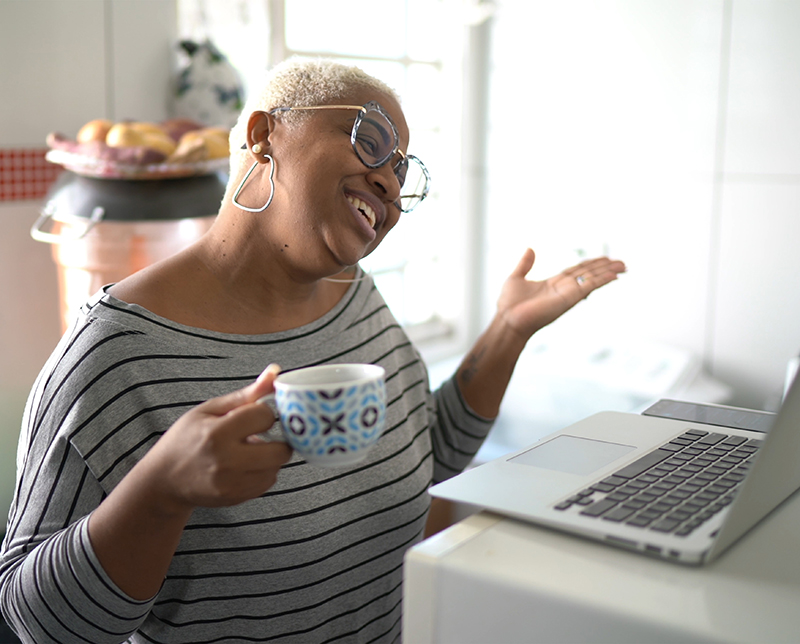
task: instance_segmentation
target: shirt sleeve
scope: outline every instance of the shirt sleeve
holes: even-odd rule
[[[46,643],[83,642],[98,644],[125,642],[138,628],[150,612],[154,600],[136,601],[122,593],[105,574],[92,549],[88,533],[88,517],[84,517],[64,530],[50,536],[28,552],[13,556],[18,548],[11,547],[3,553],[2,592],[3,615],[24,643]]]
[[[149,614],[154,600],[138,601],[126,596],[107,576],[93,550],[88,531],[88,518],[105,497],[106,493],[70,440],[71,424],[63,422],[64,414],[56,398],[76,400],[72,392],[64,391],[63,381],[46,368],[34,386],[23,419],[17,463],[17,482],[6,534],[0,553],[0,604],[5,619],[24,642],[47,643],[84,642],[99,644],[125,642]]]
[[[454,376],[444,382],[434,394],[434,403],[430,416],[431,436],[434,458],[433,484],[441,482],[461,472],[471,461],[483,442],[494,423],[494,419],[489,419],[476,414],[465,402]]]

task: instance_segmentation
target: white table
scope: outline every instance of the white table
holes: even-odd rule
[[[490,644],[578,642],[648,643],[685,642],[800,642],[800,497],[797,493],[711,565],[697,568],[666,562],[481,511],[410,549],[406,557],[404,595],[404,644]]]

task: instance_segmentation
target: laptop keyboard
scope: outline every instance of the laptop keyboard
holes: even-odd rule
[[[754,455],[762,444],[761,440],[691,429],[683,434],[579,493],[556,505],[554,509],[561,510],[577,507],[581,515],[625,524],[630,526],[683,536],[688,535],[732,502],[740,483],[744,480]]]

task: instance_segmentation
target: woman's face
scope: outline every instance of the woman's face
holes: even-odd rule
[[[312,112],[306,119],[292,127],[281,124],[281,116],[277,115],[271,139],[272,153],[276,163],[275,182],[275,197],[270,209],[281,213],[277,241],[287,258],[291,257],[312,263],[315,271],[338,272],[344,267],[353,265],[376,248],[399,219],[400,211],[394,203],[399,197],[400,187],[392,169],[400,157],[396,155],[382,167],[372,169],[363,164],[353,149],[350,138],[353,124],[358,114],[357,110],[330,109]],[[404,152],[408,150],[409,132],[401,108],[390,96],[362,89],[354,92],[336,104],[362,105],[372,100],[378,102],[394,121],[399,135],[400,149]]]

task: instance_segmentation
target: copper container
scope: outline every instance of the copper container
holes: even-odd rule
[[[102,286],[116,282],[149,265],[173,255],[199,239],[212,226],[224,192],[227,177],[222,173],[185,178],[146,180],[129,180],[86,177],[65,171],[47,194],[41,215],[30,231],[33,239],[52,244],[52,255],[58,270],[61,326],[63,332],[71,323],[79,307]]]

